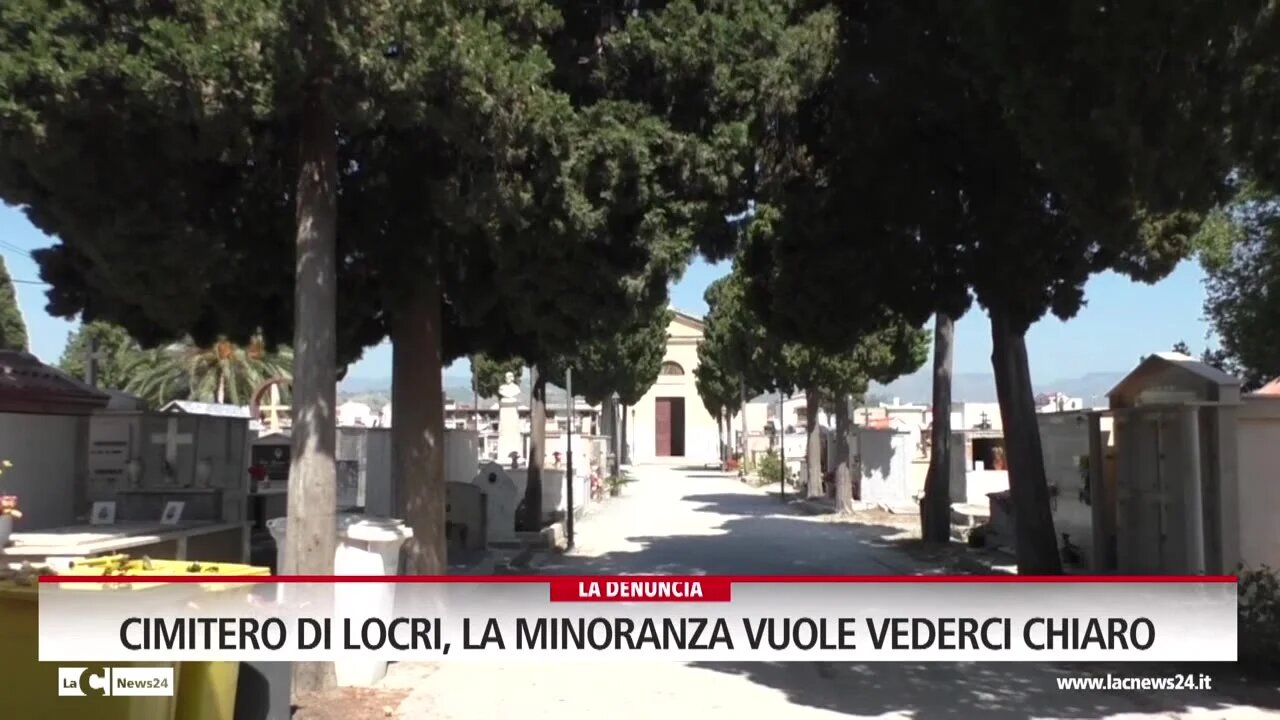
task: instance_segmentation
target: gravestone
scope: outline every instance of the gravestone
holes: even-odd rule
[[[523,497],[515,483],[503,468],[496,463],[491,462],[482,466],[472,482],[484,494],[486,503],[486,538],[489,543],[512,541],[516,539],[515,528],[516,511]]]
[[[156,522],[168,501],[184,501],[183,522],[244,520],[248,488],[247,457],[249,432],[245,419],[215,416],[140,413],[114,413],[91,420],[88,485],[85,499],[88,503],[111,500],[117,501],[117,522]]]
[[[251,450],[251,465],[260,465],[265,469],[266,482],[283,482],[287,483],[291,461],[291,437],[286,434],[273,432],[262,435],[254,441]]]
[[[287,493],[289,470],[291,462],[292,441],[289,432],[268,430],[257,437],[250,448],[250,466],[260,466],[263,471],[263,481],[254,481],[250,501],[251,508],[250,515],[258,529],[265,529],[266,519],[285,516],[287,512]]]
[[[479,487],[470,483],[448,482],[446,486],[446,541],[449,546],[467,550],[483,549],[486,545],[487,529],[486,502],[484,494]]]
[[[164,483],[168,485],[177,485],[181,483],[188,488],[194,477],[194,455],[192,446],[194,438],[192,432],[179,432],[179,417],[168,416],[164,432],[150,432],[149,440],[153,450],[146,459],[160,468],[164,477]]]

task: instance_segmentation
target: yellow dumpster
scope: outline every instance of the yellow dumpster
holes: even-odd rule
[[[68,717],[92,717],[96,720],[233,720],[239,662],[138,663],[111,662],[110,667],[173,667],[175,694],[171,697],[59,697],[59,668],[67,665],[38,662],[38,594],[36,586],[24,578],[0,581],[0,649],[0,676],[12,680],[12,687],[26,690],[9,693],[5,710],[16,711],[11,717],[35,720],[53,720]],[[103,583],[79,583],[63,585],[63,589],[85,591],[100,590],[106,587],[144,592],[164,583],[135,582],[134,577],[199,574],[213,576],[240,575],[269,575],[268,569],[243,565],[162,560],[131,560],[121,555],[79,562],[61,575],[102,575],[111,579]],[[243,584],[199,583],[192,588],[227,590],[247,587]]]

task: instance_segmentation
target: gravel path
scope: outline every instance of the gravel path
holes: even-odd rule
[[[397,711],[400,718],[447,720],[680,720],[684,718],[748,720],[809,720],[847,718],[934,720],[1077,718],[1194,718],[1198,720],[1280,717],[1280,695],[1272,689],[1251,689],[1254,707],[1228,705],[1219,697],[1188,692],[1150,693],[1063,692],[1056,689],[1055,677],[1105,673],[1107,669],[1018,664],[665,663],[637,664],[442,664],[408,663],[393,665],[384,685],[411,691]],[[901,528],[833,523],[792,513],[766,491],[746,486],[732,477],[708,470],[642,467],[633,470],[639,480],[579,524],[575,551],[537,569],[546,573],[783,574],[905,574],[930,570],[895,549],[885,538],[901,537]],[[1109,668],[1127,676],[1173,673],[1176,668]]]

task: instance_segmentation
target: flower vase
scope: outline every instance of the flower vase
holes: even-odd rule
[[[0,514],[0,548],[8,547],[9,539],[13,529],[13,516],[7,513]]]

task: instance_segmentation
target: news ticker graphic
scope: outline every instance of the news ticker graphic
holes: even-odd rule
[[[174,669],[170,667],[112,667],[91,666],[87,667],[58,667],[58,695],[73,697],[129,696],[173,696],[175,691],[174,680]]]
[[[40,579],[39,660],[59,662],[290,661],[355,659],[462,661],[700,660],[705,661],[1236,661],[1237,652],[1237,587],[1235,577],[1095,577],[1041,578],[974,576],[871,577],[559,576],[517,577],[150,577],[133,586],[134,579],[54,576]]]

